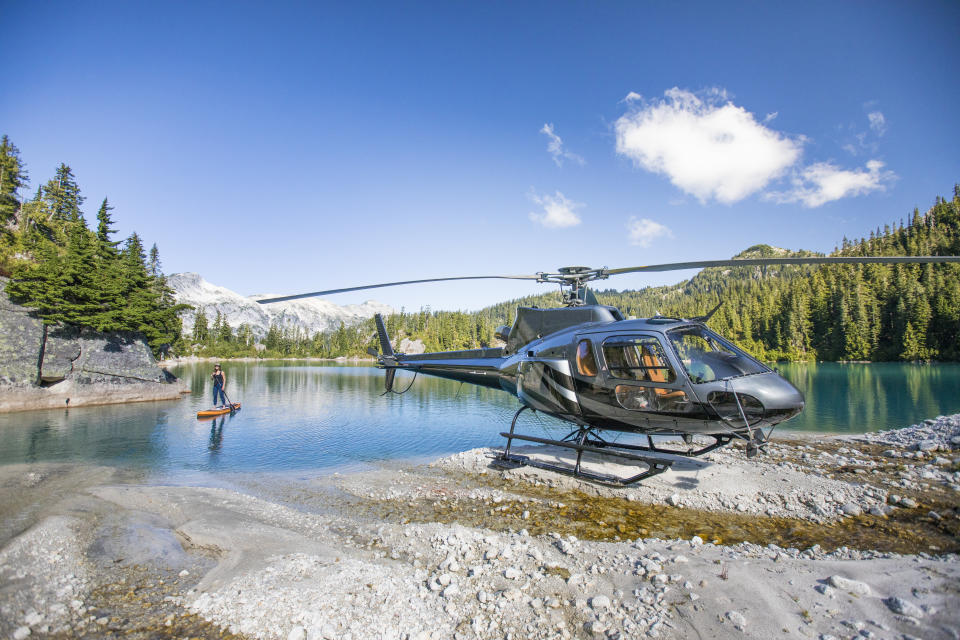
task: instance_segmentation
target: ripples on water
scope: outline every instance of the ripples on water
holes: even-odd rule
[[[302,363],[276,362],[268,363],[226,363],[230,399],[243,403],[241,412],[201,422],[195,418],[196,411],[210,406],[209,364],[182,365],[173,371],[186,381],[192,392],[178,401],[0,414],[0,462],[76,461],[140,468],[187,480],[193,472],[295,471],[312,469],[359,468],[385,460],[436,457],[476,447],[502,445],[499,432],[506,429],[518,404],[515,398],[503,392],[420,375],[406,395],[383,395],[382,372],[370,367],[306,365]],[[861,432],[909,424],[935,415],[960,411],[960,365],[781,365],[781,373],[806,393],[808,404],[804,414],[783,425],[791,429],[836,432]],[[525,416],[527,432],[561,434],[566,426],[546,418]],[[411,378],[399,375],[397,389],[405,389]]]

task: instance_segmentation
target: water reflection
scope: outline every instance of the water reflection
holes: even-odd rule
[[[387,459],[432,458],[479,446],[500,446],[500,436],[518,405],[514,396],[491,389],[420,376],[405,395],[383,395],[383,372],[367,366],[325,366],[293,362],[227,362],[226,368],[230,398],[243,404],[242,410],[207,421],[196,420],[196,411],[210,407],[210,363],[182,364],[176,371],[192,391],[178,401],[0,414],[0,463],[72,460],[152,469],[182,475],[187,471],[273,471],[351,466],[355,468]],[[932,416],[960,411],[960,365],[861,365],[813,364],[780,366],[781,373],[805,393],[808,405],[802,414],[782,426],[792,430],[858,432],[907,425]],[[539,415],[524,415],[526,432],[556,437],[566,426]],[[399,374],[396,389],[406,389],[412,376]]]
[[[786,428],[793,430],[855,433],[904,426],[932,416],[960,412],[960,364],[941,364],[933,365],[886,363],[864,364],[812,363],[779,365],[780,373],[802,391],[806,398],[807,406],[803,413],[785,424]]]

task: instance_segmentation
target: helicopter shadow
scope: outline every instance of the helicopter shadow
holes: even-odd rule
[[[701,483],[701,472],[717,465],[709,460],[661,452],[643,452],[651,459],[672,463],[668,470],[638,483],[624,486],[632,488],[653,480],[680,490],[697,489]],[[505,464],[501,457],[502,450],[494,450],[488,456],[488,468],[492,470],[501,470],[505,468],[524,466],[529,469],[534,469],[536,464],[546,464],[572,471],[577,461],[577,452],[558,446],[511,446],[511,454],[530,460],[532,465]],[[616,477],[630,477],[645,470],[645,465],[619,460],[614,456],[585,452],[581,459],[581,467],[585,472]]]

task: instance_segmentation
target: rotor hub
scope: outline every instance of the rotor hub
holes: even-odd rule
[[[607,279],[610,274],[606,267],[598,269],[581,266],[569,266],[558,268],[557,273],[537,272],[537,282],[543,283],[552,282],[560,285],[565,306],[581,306],[585,304],[584,297],[580,295],[580,290],[585,287],[586,283],[596,280]],[[564,290],[565,286],[570,289]]]

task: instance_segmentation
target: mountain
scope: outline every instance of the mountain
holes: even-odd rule
[[[190,305],[195,308],[182,314],[184,335],[192,332],[196,310],[202,308],[210,323],[215,318],[217,311],[224,315],[230,326],[235,329],[246,323],[258,338],[265,336],[271,325],[276,324],[283,328],[300,328],[310,336],[319,331],[335,331],[342,321],[346,326],[354,325],[372,317],[376,313],[387,315],[397,313],[392,307],[375,301],[367,301],[360,305],[339,305],[320,298],[312,298],[261,305],[255,300],[273,296],[270,293],[251,296],[243,296],[226,288],[209,283],[196,273],[180,273],[167,276],[168,284],[174,292],[176,302]]]

